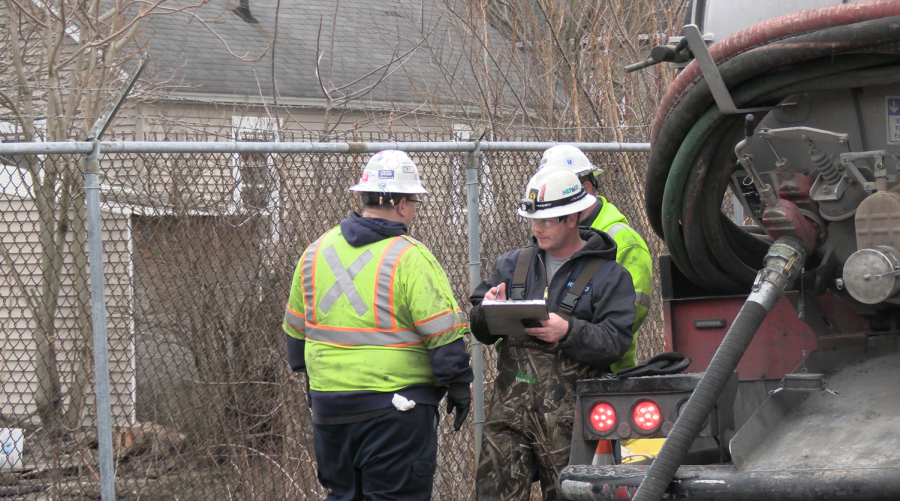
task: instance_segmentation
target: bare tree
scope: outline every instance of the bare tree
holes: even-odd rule
[[[477,109],[477,113],[467,112],[463,118],[476,122],[489,122],[494,133],[502,133],[510,128],[523,129],[544,140],[600,141],[645,140],[654,111],[674,72],[661,65],[642,72],[625,75],[622,66],[647,58],[652,46],[666,43],[669,36],[679,34],[674,31],[687,3],[682,0],[612,0],[605,2],[585,2],[577,0],[529,0],[521,2],[502,0],[440,0],[444,15],[456,31],[444,39],[423,38],[427,51],[451,63],[441,65],[446,81],[454,83],[453,96],[443,96],[443,108],[449,105],[446,97]],[[475,79],[467,81],[454,76],[462,68]],[[420,88],[423,95],[433,95],[433,89]],[[410,22],[416,22],[416,16],[409,15]],[[453,58],[445,55],[452,48]]]
[[[147,20],[152,16],[189,10],[205,2],[200,0],[194,5],[168,8],[163,0],[144,2],[86,0],[4,0],[1,10],[4,48],[0,61],[0,118],[20,141],[65,141],[71,139],[82,139],[126,75],[133,58],[141,49],[139,43]],[[39,287],[31,289],[19,279],[18,286],[32,313],[36,349],[33,362],[37,381],[33,399],[43,426],[54,434],[73,429],[80,421],[88,389],[91,364],[89,291],[87,287],[85,203],[81,188],[83,184],[83,167],[76,157],[62,155],[43,158],[28,156],[3,162],[15,166],[27,182],[28,196],[34,205],[40,249]],[[57,316],[63,285],[63,260],[70,251],[74,261],[73,287],[77,315],[78,351],[68,392],[68,407],[64,407],[57,355]],[[15,269],[7,248],[2,248],[2,254],[9,269]]]

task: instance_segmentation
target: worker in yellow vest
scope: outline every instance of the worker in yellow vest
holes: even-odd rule
[[[571,145],[556,145],[544,151],[538,170],[550,165],[563,167],[576,174],[587,192],[597,198],[597,202],[580,212],[579,225],[594,228],[612,236],[617,245],[616,261],[631,274],[636,295],[635,301],[636,315],[632,330],[632,342],[624,357],[610,367],[610,371],[615,372],[636,365],[637,341],[637,332],[649,313],[651,302],[653,280],[652,275],[652,258],[647,245],[643,238],[630,226],[626,217],[604,197],[598,194],[599,184],[595,176],[604,173],[602,169],[593,165],[580,149]]]
[[[288,361],[294,372],[307,372],[313,416],[314,444],[320,483],[330,491],[327,500],[430,500],[436,466],[438,403],[447,393],[448,413],[456,410],[455,429],[459,431],[469,411],[472,373],[463,339],[469,330],[442,268],[426,246],[406,234],[426,191],[419,178],[417,167],[405,152],[389,150],[374,154],[365,167],[359,183],[349,189],[360,193],[365,207],[361,216],[356,211],[305,249],[297,265],[284,318]]]

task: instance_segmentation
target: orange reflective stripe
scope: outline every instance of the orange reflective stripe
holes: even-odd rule
[[[423,343],[417,332],[409,329],[398,329],[387,331],[368,329],[351,329],[328,326],[318,326],[307,323],[306,328],[306,338],[312,340],[331,344],[347,346],[409,346]]]
[[[400,257],[412,244],[399,236],[392,239],[386,248],[380,260],[375,282],[374,307],[376,326],[383,327],[389,326],[393,328],[397,325],[394,316],[392,293],[393,295],[393,287],[394,269]]]
[[[385,259],[388,253],[385,249],[379,259],[378,266],[374,283],[373,308],[375,319],[375,324],[376,328],[379,327],[379,319],[378,296],[381,273]],[[386,248],[389,249],[400,236],[393,238]]]
[[[469,326],[467,322],[462,322],[442,331],[432,335],[424,336],[423,339],[428,339],[436,337],[456,329],[457,328]]]
[[[418,326],[425,323],[451,313],[461,313],[461,309],[458,308],[454,310],[449,310],[439,313],[427,318],[414,323],[414,325]]]
[[[415,324],[416,329],[423,338],[429,338],[446,332],[462,325],[464,322],[460,317],[456,310],[451,310],[444,313]]]
[[[301,331],[305,330],[305,317],[301,315],[292,309],[288,306],[286,306],[285,315],[285,321],[291,326]]]
[[[358,347],[358,345],[354,345],[337,343],[317,340],[307,338],[307,341],[336,346],[348,347],[351,348]],[[384,345],[382,346],[389,347],[406,347],[410,346],[421,345],[425,342],[420,341],[417,342]]]
[[[387,329],[369,328],[357,328],[338,326],[322,325],[314,324],[310,322],[307,322],[306,326],[311,326],[318,329],[339,331],[358,332],[395,332],[410,331],[410,329],[402,328]]]
[[[315,290],[314,274],[315,270],[315,260],[316,252],[320,243],[324,237],[324,235],[315,241],[306,249],[301,257],[301,273],[305,311],[306,317],[311,318],[315,321],[315,300],[314,296]]]
[[[392,328],[396,327],[396,320],[394,302],[394,291],[393,286],[396,273],[397,267],[402,257],[408,250],[412,248],[412,244],[403,249],[399,254],[394,262],[390,277],[389,288],[389,305],[391,313]]]

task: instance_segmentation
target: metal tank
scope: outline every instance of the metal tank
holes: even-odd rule
[[[900,269],[900,2],[693,0],[682,35],[625,71],[662,63],[682,68],[659,107],[651,134],[652,151],[646,184],[646,202],[652,229],[664,239],[671,255],[662,271],[674,270],[664,279],[706,301],[706,311],[741,298],[741,310],[724,320],[727,330],[707,366],[690,370],[704,371],[666,436],[665,444],[651,466],[569,466],[560,476],[559,492],[564,499],[763,499],[900,499]],[[794,370],[785,373],[731,430],[718,430],[714,439],[728,448],[718,464],[686,466],[688,452],[722,404],[722,393],[733,392],[733,375],[760,328],[788,299],[798,320],[813,336]],[[731,196],[746,219],[735,221],[721,212],[725,198]],[[768,353],[783,342],[764,332]],[[700,332],[691,332],[686,346],[696,346]],[[738,389],[737,406],[749,404]],[[585,391],[585,402],[598,395]]]

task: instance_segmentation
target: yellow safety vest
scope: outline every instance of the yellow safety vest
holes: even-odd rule
[[[305,358],[311,389],[318,391],[362,391],[393,392],[411,385],[425,383],[436,384],[430,364],[429,350],[453,342],[470,331],[454,298],[446,275],[430,251],[421,243],[406,235],[389,238],[360,247],[354,247],[345,240],[338,225],[304,250],[296,269],[282,327],[289,336],[306,341]]]
[[[613,372],[636,365],[637,333],[641,325],[648,315],[651,304],[653,277],[652,279],[652,259],[647,245],[641,236],[628,225],[627,218],[613,205],[601,196],[602,206],[599,214],[592,223],[591,227],[607,233],[614,239],[617,245],[616,261],[631,273],[636,295],[635,305],[636,309],[635,321],[632,328],[633,338],[631,345],[623,358],[609,368]]]

